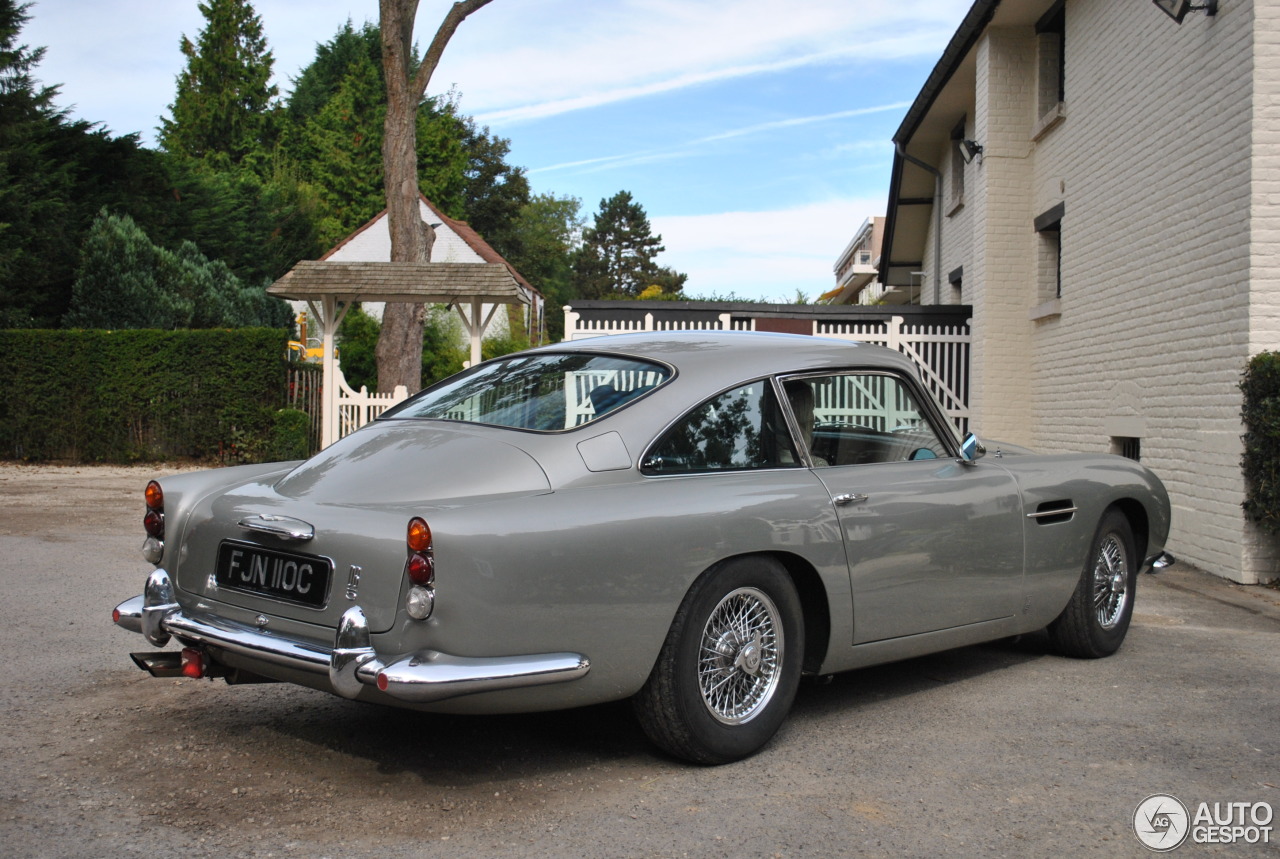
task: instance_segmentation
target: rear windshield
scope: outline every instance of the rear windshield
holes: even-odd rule
[[[660,364],[628,358],[575,352],[518,355],[486,363],[438,384],[384,414],[382,419],[428,419],[451,420],[538,431],[557,431],[575,428],[597,419],[653,390],[671,378],[671,369]]]

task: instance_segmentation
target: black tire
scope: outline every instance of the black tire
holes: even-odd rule
[[[1076,588],[1063,611],[1048,627],[1050,641],[1055,651],[1063,655],[1084,658],[1097,658],[1111,655],[1118,650],[1124,639],[1131,620],[1136,592],[1138,565],[1132,529],[1128,520],[1119,510],[1112,508],[1105,513],[1100,522]]]
[[[804,624],[800,599],[788,574],[778,562],[764,557],[748,557],[733,560],[704,573],[694,584],[680,606],[649,679],[633,699],[633,706],[643,730],[657,746],[678,757],[701,764],[720,764],[738,760],[756,752],[772,738],[789,712],[798,686],[803,656]]]

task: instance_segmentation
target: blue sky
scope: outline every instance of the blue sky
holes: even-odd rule
[[[627,189],[645,208],[667,249],[659,261],[689,274],[687,292],[790,301],[799,290],[813,297],[834,285],[833,262],[866,216],[884,213],[892,152],[890,137],[967,9],[968,0],[518,0],[496,0],[464,22],[449,46],[429,92],[458,88],[462,109],[512,143],[510,162],[526,167],[533,190],[579,197],[589,218],[603,198]],[[37,75],[45,84],[61,84],[60,105],[119,134],[137,131],[149,143],[172,98],[182,58],[177,45],[183,33],[194,39],[204,23],[194,0],[36,0],[21,41],[48,49]],[[357,24],[378,17],[376,0],[257,0],[282,91],[349,17]],[[450,4],[444,0],[421,0],[416,38],[425,45]]]

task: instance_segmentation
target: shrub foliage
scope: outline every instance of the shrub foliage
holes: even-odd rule
[[[0,457],[115,462],[181,457],[249,461],[270,457],[278,411],[284,406],[286,330],[250,328],[233,330],[129,331],[0,330],[0,366],[6,367],[8,391],[0,401]]]
[[[1246,481],[1246,499],[1243,506],[1249,517],[1270,533],[1280,533],[1280,353],[1266,352],[1255,356],[1247,367],[1240,385],[1244,395],[1242,416],[1245,428],[1242,466]]]

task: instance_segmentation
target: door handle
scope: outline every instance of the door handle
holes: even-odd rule
[[[833,499],[834,504],[838,506],[846,506],[851,504],[860,503],[868,500],[868,495],[857,493],[848,493],[834,496]]]

